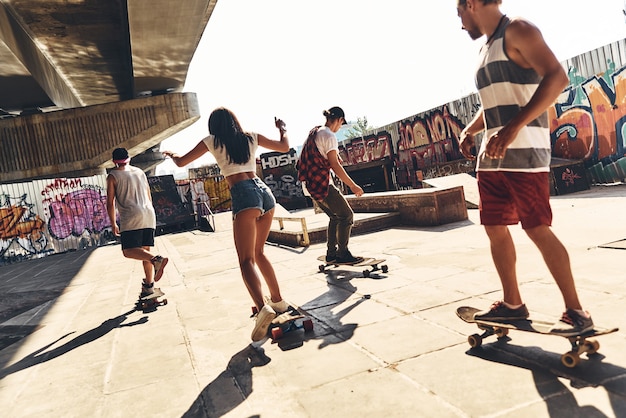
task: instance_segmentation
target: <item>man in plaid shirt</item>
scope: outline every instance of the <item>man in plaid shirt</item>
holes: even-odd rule
[[[364,258],[353,256],[348,249],[348,243],[353,223],[353,211],[343,195],[331,181],[330,174],[331,170],[347,185],[356,196],[361,196],[363,191],[346,172],[339,161],[338,152],[338,143],[335,133],[346,123],[344,111],[338,107],[333,107],[323,112],[326,119],[326,124],[312,129],[304,145],[298,164],[298,176],[304,188],[330,218],[327,231],[327,247],[326,262],[355,263],[360,261]]]

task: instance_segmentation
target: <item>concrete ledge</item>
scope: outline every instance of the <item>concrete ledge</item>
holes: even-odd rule
[[[453,187],[462,186],[466,201],[466,207],[469,209],[478,209],[479,205],[479,192],[476,178],[466,173],[461,173],[452,175],[428,179],[423,180],[423,184],[427,187],[433,187],[443,189]]]
[[[345,197],[355,212],[398,212],[400,216],[400,222],[405,225],[418,226],[435,226],[469,219],[464,194],[463,186],[447,188],[432,188],[374,193],[368,193],[358,197],[351,195]]]

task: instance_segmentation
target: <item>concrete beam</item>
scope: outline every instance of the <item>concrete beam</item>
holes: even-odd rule
[[[199,107],[195,93],[173,93],[163,95],[93,106],[5,119],[0,120],[0,183],[14,182],[39,178],[68,177],[79,172],[81,176],[101,173],[112,166],[111,153],[116,147],[126,147],[132,158],[157,145],[175,133],[189,126],[201,117]]]

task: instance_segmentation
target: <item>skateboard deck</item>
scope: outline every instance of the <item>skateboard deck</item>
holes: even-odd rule
[[[141,310],[147,312],[156,310],[156,306],[163,306],[168,304],[167,299],[158,299],[165,295],[160,288],[154,288],[154,292],[146,297],[140,298],[137,300],[135,307],[136,310]]]
[[[565,336],[560,334],[549,332],[554,323],[538,320],[529,319],[523,320],[501,321],[503,322],[495,321],[475,320],[473,315],[481,310],[476,308],[467,306],[462,306],[456,309],[457,316],[464,321],[468,323],[473,323],[477,325],[479,329],[483,330],[483,334],[473,334],[468,337],[468,342],[472,348],[480,347],[484,338],[495,334],[499,339],[508,335],[509,330],[514,330],[549,335],[559,336],[568,339],[571,345],[571,350],[561,356],[561,361],[564,366],[571,368],[576,367],[580,361],[580,355],[584,353],[588,355],[594,354],[598,351],[600,346],[597,340],[590,338],[615,332],[619,330],[618,328],[604,328],[596,326],[593,330],[581,334],[570,336]]]
[[[365,258],[359,262],[351,263],[342,263],[334,261],[330,262],[327,262],[325,256],[319,256],[317,260],[325,263],[318,266],[320,272],[324,272],[328,266],[332,266],[337,267],[341,266],[362,267],[371,267],[371,269],[367,269],[363,270],[364,277],[368,277],[373,272],[380,270],[384,273],[388,273],[388,266],[383,264],[386,260],[385,259]]]

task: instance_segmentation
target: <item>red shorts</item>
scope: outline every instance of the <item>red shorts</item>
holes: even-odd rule
[[[477,175],[480,200],[480,219],[482,225],[513,225],[521,222],[522,229],[530,229],[542,225],[551,225],[552,219],[552,213],[550,205],[550,197],[548,172],[533,173],[493,171],[478,171]]]

